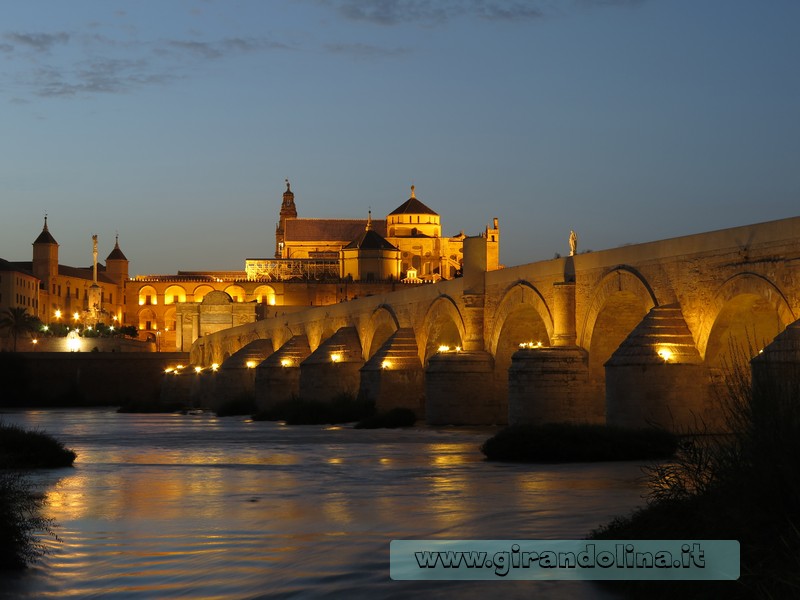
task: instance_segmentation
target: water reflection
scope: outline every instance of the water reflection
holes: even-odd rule
[[[407,597],[422,593],[427,597],[482,597],[501,591],[505,597],[603,597],[594,586],[577,583],[512,582],[458,583],[392,582],[388,576],[388,542],[397,538],[526,539],[582,537],[590,529],[640,502],[639,469],[633,464],[533,466],[485,463],[477,449],[486,434],[454,431],[364,431],[345,428],[291,427],[242,420],[168,415],[118,415],[109,411],[35,411],[5,415],[3,420],[50,431],[80,454],[75,467],[36,474],[36,481],[46,492],[49,515],[59,523],[61,543],[48,542],[54,552],[40,565],[11,580],[0,595],[37,597],[90,596],[137,598],[164,597],[284,597],[288,596]]]

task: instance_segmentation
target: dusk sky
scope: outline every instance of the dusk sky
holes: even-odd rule
[[[271,257],[285,177],[291,181],[300,217],[366,218],[368,209],[381,219],[407,199],[413,183],[419,199],[441,214],[444,235],[480,233],[493,216],[501,221],[501,262],[510,266],[567,254],[570,228],[579,234],[579,252],[800,215],[800,3],[795,0],[494,0],[124,1],[38,1],[4,1],[0,23],[0,258],[27,261],[46,212],[64,264],[80,266],[91,264],[91,234],[99,234],[101,259],[111,251],[117,230],[133,274],[244,268],[244,258]]]

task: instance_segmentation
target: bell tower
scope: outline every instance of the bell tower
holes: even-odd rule
[[[51,291],[51,285],[55,280],[58,274],[58,244],[48,229],[47,216],[45,214],[44,225],[42,231],[33,243],[33,254],[32,269],[34,276],[38,278],[43,284],[46,290]]]
[[[290,187],[290,182],[286,178],[286,190],[283,195],[283,199],[280,214],[280,219],[276,229],[276,245],[275,258],[282,258],[284,245],[285,233],[285,223],[287,219],[293,218],[297,218],[297,212],[294,200],[294,195]]]

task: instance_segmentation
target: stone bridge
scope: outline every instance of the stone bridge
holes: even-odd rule
[[[486,272],[485,239],[467,238],[464,248],[464,274],[462,278],[292,313],[221,331],[197,340],[191,350],[192,369],[183,370],[186,385],[208,389],[209,377],[215,380],[212,405],[243,393],[254,394],[261,407],[299,396],[326,399],[345,393],[371,396],[379,408],[410,407],[432,424],[474,424],[567,421],[641,425],[653,423],[680,430],[716,421],[715,391],[738,352],[754,356],[800,315],[800,221],[799,217],[588,253]]]

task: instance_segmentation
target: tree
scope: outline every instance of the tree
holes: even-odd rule
[[[17,352],[17,340],[20,335],[24,335],[33,330],[35,326],[35,322],[33,317],[29,315],[24,307],[9,307],[0,313],[0,331],[5,331],[8,336],[10,334],[13,340],[13,351]]]

